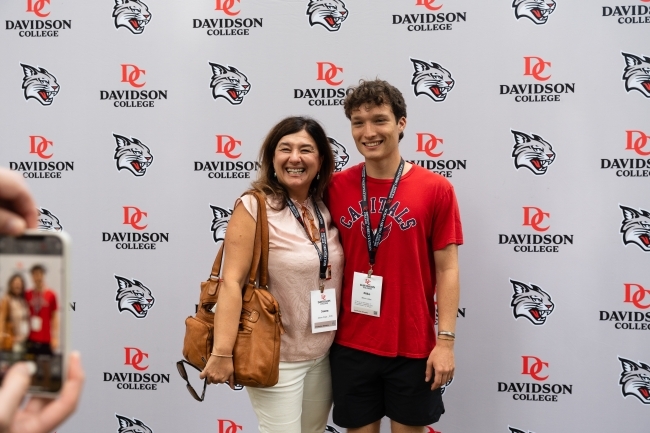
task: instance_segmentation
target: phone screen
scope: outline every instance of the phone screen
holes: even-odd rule
[[[66,353],[65,322],[65,276],[66,266],[64,254],[65,242],[59,236],[47,234],[35,234],[18,237],[0,236],[0,382],[10,366],[17,361],[33,361],[37,366],[30,389],[31,393],[57,393],[62,385],[63,359],[62,354]]]

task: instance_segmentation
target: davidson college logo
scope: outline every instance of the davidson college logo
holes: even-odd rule
[[[114,274],[118,286],[116,298],[119,312],[127,311],[137,318],[141,319],[146,318],[147,314],[154,304],[155,300],[149,288],[136,279],[131,280]]]
[[[341,25],[348,17],[348,11],[343,1],[339,0],[309,0],[306,13],[309,18],[310,27],[311,26],[319,25],[331,32],[337,31],[340,29]]]
[[[151,13],[146,4],[139,0],[115,0],[115,4],[112,15],[114,19],[115,28],[125,27],[134,34],[142,34],[151,20]]]
[[[316,62],[316,70],[317,72],[316,81],[323,82],[318,84],[326,84],[331,87],[319,88],[294,89],[294,99],[307,99],[309,106],[339,106],[343,105],[344,99],[348,91],[345,87],[341,87],[343,81],[342,74],[344,68],[330,62]]]
[[[626,65],[622,79],[625,83],[625,88],[627,92],[634,90],[639,92],[647,98],[650,98],[650,57],[646,56],[641,57],[633,54],[621,53],[625,59]]]
[[[411,83],[416,97],[420,95],[425,95],[429,97],[435,102],[443,102],[455,84],[450,72],[437,63],[433,62],[428,63],[417,59],[411,58],[414,67],[414,71]]]
[[[645,252],[650,252],[650,212],[643,209],[636,210],[627,206],[619,205],[619,206],[623,213],[623,220],[621,224],[620,233],[622,233],[622,238],[624,245],[631,244],[635,244],[642,250]]]
[[[618,358],[621,363],[622,370],[619,382],[621,386],[621,390],[623,397],[632,396],[637,398],[643,404],[650,404],[650,366],[643,362],[635,362],[619,356]]]
[[[146,372],[149,368],[149,354],[136,347],[124,347],[125,354],[124,363],[125,366],[130,366],[132,370],[125,372],[103,372],[103,382],[116,382],[116,389],[127,390],[158,390],[158,386],[170,382],[170,373],[156,373]]]
[[[193,29],[206,29],[207,36],[238,36],[249,35],[251,28],[263,27],[263,18],[256,18],[240,17],[241,10],[240,7],[241,0],[212,0],[211,2],[204,0],[203,1],[214,5],[214,9],[227,17],[225,18],[213,18],[193,19]],[[250,0],[243,0],[245,1],[250,3]]]
[[[153,161],[153,156],[147,146],[135,137],[128,138],[117,134],[113,134],[117,145],[114,156],[116,163],[117,170],[119,171],[124,169],[130,172],[135,176],[140,177],[145,175],[147,170]]]
[[[130,86],[131,90],[100,90],[100,100],[106,100],[113,101],[113,106],[122,108],[126,107],[139,108],[147,107],[152,109],[156,100],[167,100],[168,94],[168,90],[152,90],[142,89],[146,84],[145,77],[147,71],[133,64],[121,64],[121,82],[126,83]]]
[[[523,167],[526,168],[536,175],[542,175],[546,174],[548,168],[555,160],[556,155],[551,145],[541,137],[535,134],[529,135],[520,131],[511,130],[515,142],[511,156],[514,158],[514,163],[516,170]]]
[[[637,154],[640,158],[615,158],[611,159],[601,158],[601,169],[610,169],[615,170],[616,177],[650,177],[650,158],[646,158],[650,155],[650,146],[647,147],[650,137],[645,131],[637,130],[626,130],[626,145],[625,150],[633,152]]]
[[[260,163],[256,161],[239,161],[241,154],[242,141],[232,136],[223,134],[219,134],[215,136],[216,145],[215,153],[226,158],[225,160],[215,161],[205,160],[207,161],[194,161],[194,172],[206,172],[209,179],[249,179],[252,172],[258,171],[261,167]]]
[[[499,92],[500,95],[514,95],[515,102],[559,102],[562,94],[575,93],[575,83],[548,83],[547,81],[551,78],[551,74],[550,70],[552,63],[540,57],[534,56],[524,56],[524,71],[523,76],[532,78],[539,83],[532,84],[501,84]]]
[[[613,322],[614,328],[618,330],[650,330],[650,311],[647,310],[650,308],[650,291],[640,284],[634,283],[624,283],[624,303],[636,308],[636,311],[632,310],[600,310],[599,315],[599,321]]]
[[[60,30],[71,29],[72,20],[55,20],[47,19],[51,14],[50,0],[22,0],[26,5],[26,12],[29,18],[37,18],[35,19],[27,19],[5,20],[5,29],[18,31],[18,37],[58,37]]]
[[[548,221],[551,217],[549,213],[537,207],[531,206],[523,206],[523,222],[522,226],[529,227],[539,234],[499,234],[499,244],[514,245],[513,250],[516,252],[559,252],[560,245],[573,245],[574,239],[574,235],[560,234],[545,234],[550,229],[550,225]]]
[[[573,385],[569,384],[561,384],[539,383],[548,380],[549,376],[549,363],[535,356],[522,356],[522,375],[529,377],[536,382],[498,382],[498,393],[512,393],[513,400],[520,401],[557,402],[560,395],[572,395]]]
[[[510,279],[514,292],[511,303],[515,320],[520,317],[524,317],[534,325],[544,325],[548,317],[554,310],[554,304],[551,299],[550,295],[538,286],[533,284],[527,285],[516,280]]]
[[[134,206],[123,206],[123,219],[122,224],[127,226],[136,231],[120,232],[102,232],[102,242],[110,242],[115,243],[115,248],[119,250],[155,250],[158,243],[165,243],[169,242],[169,233],[144,231],[148,226],[147,218],[148,213]]]
[[[417,160],[410,160],[409,162],[420,166],[432,172],[448,178],[452,177],[454,170],[466,170],[466,160],[455,159],[438,159],[445,153],[441,148],[444,143],[444,139],[431,133],[423,132],[416,133],[417,141],[417,147],[416,152],[421,153],[433,159]]]
[[[47,139],[45,136],[29,136],[30,139],[29,154],[37,156],[40,160],[36,161],[13,161],[8,163],[11,170],[22,172],[23,178],[34,179],[60,179],[63,172],[74,171],[74,161],[50,161],[54,155],[52,148],[54,145],[53,141]]]
[[[550,15],[555,11],[556,3],[554,0],[514,0],[512,4],[516,19],[527,18],[537,25],[541,25],[546,24]]]
[[[650,5],[635,4],[637,5],[617,6],[602,6],[602,17],[614,17],[619,24],[646,24],[650,23]],[[642,2],[647,2],[647,0],[639,0]]]
[[[392,14],[392,25],[404,25],[409,32],[415,31],[420,32],[444,30],[452,30],[452,23],[462,22],[466,22],[467,12],[448,12],[442,11],[443,5],[440,0],[416,0],[414,5],[419,7],[419,11],[423,11],[426,13],[420,13]]]
[[[35,67],[21,63],[24,75],[22,86],[25,100],[34,99],[38,101],[41,105],[48,106],[52,104],[54,98],[60,90],[60,86],[57,81],[56,77],[50,73],[45,69],[41,67]]]

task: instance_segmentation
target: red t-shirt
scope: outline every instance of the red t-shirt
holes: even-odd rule
[[[326,194],[326,200],[334,223],[339,230],[345,256],[342,302],[335,342],[345,346],[383,356],[403,356],[413,358],[427,358],[435,345],[435,318],[434,289],[436,284],[433,251],[442,249],[449,244],[463,244],[463,239],[459,211],[453,188],[447,179],[415,165],[402,177],[384,226],[383,239],[378,248],[373,273],[383,278],[380,318],[351,312],[352,285],[354,272],[366,273],[369,268],[369,258],[361,208],[361,172],[363,163],[334,175]],[[393,179],[374,179],[367,176],[367,185],[371,226],[373,230],[377,228],[385,200],[392,184]]]
[[[55,293],[49,289],[45,289],[41,292],[41,296],[37,295],[35,290],[30,290],[26,292],[25,297],[30,309],[30,316],[37,316],[41,318],[41,327],[40,331],[30,330],[29,340],[41,343],[51,343],[51,320],[52,316],[57,310],[57,301]]]

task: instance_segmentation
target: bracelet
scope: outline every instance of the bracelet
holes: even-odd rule
[[[212,351],[211,356],[213,356],[227,358],[233,358],[233,357],[232,353],[231,355],[223,355],[217,354],[213,352]]]
[[[455,333],[448,331],[439,331],[437,335],[440,336],[447,336],[451,338],[449,339],[455,339]]]
[[[452,342],[456,340],[453,338],[443,338],[439,337],[438,340],[443,341],[452,341]]]

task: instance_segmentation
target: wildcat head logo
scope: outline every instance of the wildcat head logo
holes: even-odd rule
[[[232,216],[233,210],[216,206],[210,205],[213,213],[213,217],[211,229],[213,233],[213,237],[215,244],[225,239],[226,228],[231,216]]]
[[[135,418],[132,420],[126,417],[116,414],[115,415],[119,423],[119,427],[116,433],[154,433],[151,429],[141,421]]]
[[[623,243],[626,245],[630,243],[638,245],[643,251],[650,252],[650,212],[643,209],[636,210],[622,205],[619,206],[623,212],[624,219],[623,219],[620,231],[623,235]]]
[[[306,14],[309,16],[309,22],[312,27],[317,24],[323,26],[329,31],[337,31],[340,29],[342,22],[348,17],[348,12],[342,0],[310,0],[308,6]]]
[[[440,387],[440,391],[441,395],[445,395],[444,394],[447,388],[451,385],[453,381],[453,377],[443,385]]]
[[[209,62],[213,72],[211,84],[213,99],[216,99],[220,97],[225,99],[233,105],[238,105],[242,103],[244,97],[250,90],[251,86],[246,76],[233,66],[224,66],[215,63]]]
[[[510,433],[535,433],[531,431],[522,430],[512,427],[508,426]]]
[[[551,296],[539,287],[533,284],[527,285],[521,282],[510,279],[514,292],[511,303],[514,318],[524,317],[535,325],[544,325],[548,317],[554,310],[554,304],[551,300]]]
[[[512,6],[515,10],[515,17],[518,19],[524,17],[529,19],[537,25],[541,25],[546,23],[550,14],[554,12],[556,5],[555,0],[514,0]]]
[[[325,432],[334,433],[341,433],[333,426],[328,424],[327,426],[326,424]]]
[[[128,170],[134,175],[139,177],[145,175],[147,168],[153,163],[153,156],[150,152],[149,148],[136,138],[132,137],[130,138],[116,134],[112,134],[115,138],[117,146],[115,150],[114,157],[118,171],[124,169]]]
[[[45,231],[63,231],[63,228],[58,218],[48,210],[44,208],[38,208],[38,230]]]
[[[547,142],[541,137],[535,134],[529,135],[519,131],[511,130],[514,136],[515,143],[511,156],[514,157],[514,164],[517,169],[524,167],[527,168],[536,175],[544,175],[550,165],[554,162],[556,155],[552,148],[551,144]]]
[[[622,79],[625,81],[625,85],[626,91],[636,90],[642,93],[646,98],[650,98],[650,57],[646,56],[641,57],[632,54],[622,53],[626,61],[626,65]]]
[[[622,386],[622,394],[625,398],[629,395],[636,397],[644,404],[650,404],[650,366],[642,362],[636,363],[630,360],[620,357],[617,358],[621,361],[622,370],[619,382]]]
[[[349,156],[346,150],[346,148],[335,139],[331,137],[328,137],[328,140],[332,149],[334,156],[335,166],[334,171],[337,172],[341,171],[349,161]]]
[[[142,34],[146,26],[151,21],[151,14],[146,4],[139,0],[115,0],[115,4],[113,12],[114,22],[115,28],[124,27],[128,29],[134,34]]]
[[[411,82],[414,86],[414,94],[417,96],[422,94],[428,96],[435,102],[443,102],[446,98],[449,91],[451,91],[455,83],[451,76],[450,72],[435,62],[428,63],[423,61],[411,58],[415,71]]]
[[[125,311],[129,311],[137,318],[145,318],[148,312],[154,304],[155,300],[149,289],[137,280],[130,280],[120,276],[114,275],[118,285],[117,294],[115,299],[118,303],[118,309],[120,312]]]
[[[35,99],[43,105],[48,106],[52,104],[54,97],[58,94],[60,87],[55,77],[45,69],[41,67],[36,68],[32,66],[20,63],[20,64],[23,69],[24,75],[22,87],[24,90],[25,101],[31,98]]]

